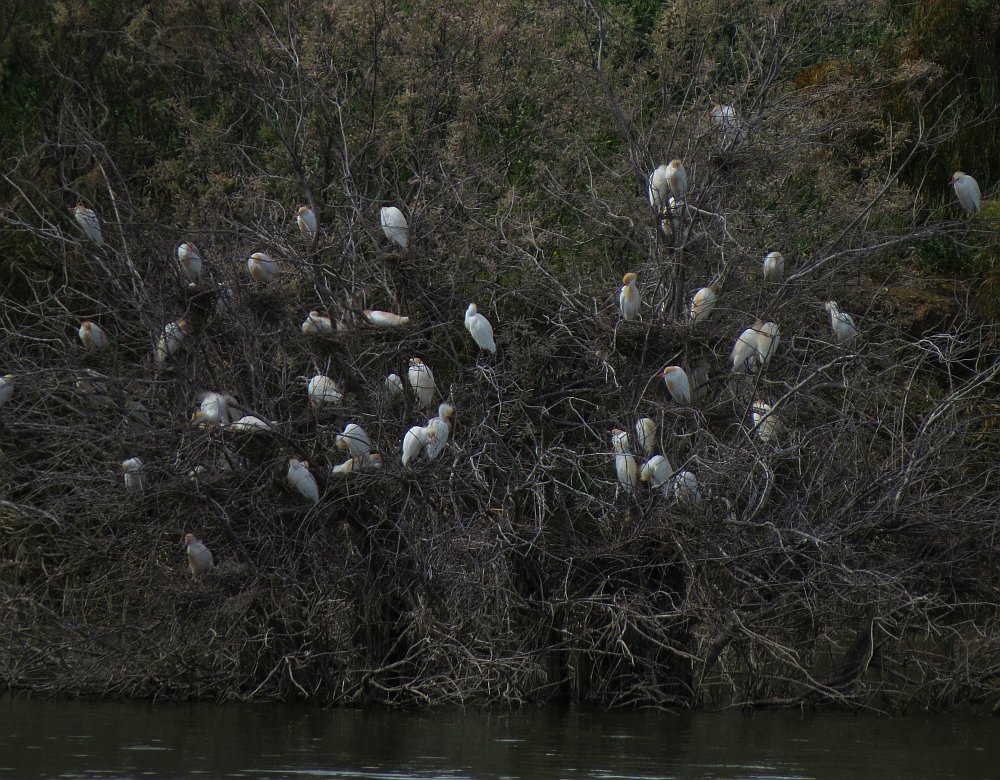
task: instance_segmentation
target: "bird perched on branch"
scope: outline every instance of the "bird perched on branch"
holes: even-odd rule
[[[186,320],[182,319],[167,324],[157,342],[154,357],[157,366],[162,367],[168,359],[178,352],[183,345],[185,337],[190,334],[191,330]]]
[[[779,282],[783,279],[784,263],[783,255],[777,251],[772,251],[767,254],[762,262],[763,272],[765,282]]]
[[[762,369],[766,368],[777,349],[780,339],[779,327],[773,322],[764,322],[756,331],[757,358]]]
[[[836,301],[831,300],[825,304],[825,308],[830,316],[831,326],[837,341],[842,343],[852,338],[857,335],[858,331],[853,319],[850,314],[841,311]]]
[[[380,453],[372,453],[363,457],[351,457],[346,461],[331,468],[331,474],[347,474],[357,472],[364,470],[380,470],[383,466],[382,459]]]
[[[953,176],[949,184],[953,187],[955,194],[964,210],[970,213],[976,213],[980,210],[981,198],[981,192],[977,181],[971,176],[961,171],[956,171]]]
[[[343,397],[343,393],[335,381],[327,376],[319,374],[308,380],[304,377],[298,377],[299,380],[306,382],[307,386],[308,405],[317,409],[325,405],[335,405],[341,403]]]
[[[639,480],[643,482],[649,482],[652,489],[660,490],[664,496],[669,496],[672,486],[671,477],[673,469],[668,459],[662,455],[654,455],[646,461],[639,472]]]
[[[756,366],[758,353],[757,339],[759,330],[764,324],[759,318],[752,326],[742,331],[735,343],[730,356],[730,363],[734,372],[744,371],[748,373],[752,372]]]
[[[91,351],[100,351],[106,348],[109,343],[109,339],[99,325],[91,321],[83,321],[78,330],[78,336],[85,348]]]
[[[637,279],[637,274],[630,272],[625,274],[622,280],[623,285],[620,290],[619,301],[622,318],[627,321],[635,319],[638,316],[641,304],[641,295],[636,285]]]
[[[262,252],[255,252],[249,258],[247,263],[248,271],[255,282],[266,283],[270,282],[278,276],[278,264],[268,255]]]
[[[403,326],[409,324],[410,320],[409,316],[403,316],[390,312],[364,309],[362,313],[366,320],[371,324],[377,327],[385,328]]]
[[[408,381],[419,403],[425,407],[432,407],[436,388],[432,371],[419,357],[410,358],[407,376]]]
[[[346,450],[354,457],[362,457],[366,458],[369,454],[371,449],[371,443],[368,435],[360,425],[353,423],[348,423],[345,427],[343,432],[337,435],[335,441],[337,449],[342,450]]]
[[[684,369],[678,366],[668,366],[661,371],[657,376],[662,377],[669,392],[673,400],[677,403],[691,403],[691,392],[689,379]]]
[[[671,486],[675,497],[678,503],[685,504],[691,506],[699,506],[701,502],[701,495],[696,475],[690,471],[681,471],[675,476],[671,482]]]
[[[306,205],[298,207],[296,214],[296,222],[299,230],[307,239],[311,241],[315,238],[317,231],[317,220],[314,212]]]
[[[198,579],[212,569],[214,564],[212,553],[201,541],[192,534],[189,533],[184,536],[184,547],[186,551],[188,562],[188,567],[193,579]]]
[[[290,458],[288,462],[288,469],[286,478],[288,485],[298,491],[301,495],[314,504],[319,503],[319,489],[315,478],[310,471],[308,461],[301,461],[295,458]]]
[[[413,426],[408,430],[404,436],[402,444],[402,463],[405,468],[414,463],[424,449],[436,439],[435,435],[429,426]]]
[[[197,284],[202,276],[203,266],[203,258],[196,246],[192,243],[188,242],[184,242],[177,247],[176,256],[180,269],[184,277],[192,284]]]
[[[630,491],[634,489],[638,481],[638,471],[635,458],[631,451],[631,446],[627,432],[620,429],[613,429],[609,432],[611,440],[617,479],[621,488]]]
[[[142,460],[137,457],[131,457],[122,462],[121,465],[124,475],[124,479],[125,487],[128,492],[141,492],[144,486],[143,464]]]
[[[667,184],[672,195],[677,201],[683,201],[687,193],[687,174],[681,159],[673,159],[667,167],[666,178]]]
[[[253,415],[246,415],[231,423],[231,431],[247,433],[270,432],[274,430],[273,425],[262,419]]]
[[[405,251],[408,247],[410,237],[407,220],[400,209],[394,206],[381,207],[380,214],[380,218],[381,226],[386,237],[395,243]]]
[[[479,312],[475,303],[470,303],[466,311],[464,321],[465,327],[481,350],[488,350],[491,354],[495,354],[496,350],[493,328],[490,322]]]
[[[0,409],[9,401],[13,394],[14,390],[14,386],[15,374],[7,374],[0,378]]]
[[[404,386],[401,378],[395,373],[390,373],[386,378],[384,383],[387,399],[390,404],[401,398],[404,392]]]
[[[714,284],[707,287],[703,287],[696,292],[692,298],[689,311],[691,322],[697,322],[707,320],[716,305],[718,294],[718,287]]]
[[[311,310],[308,315],[301,325],[301,330],[304,335],[311,336],[323,335],[332,333],[334,329],[331,318],[320,314],[318,310]]]
[[[79,224],[90,241],[99,247],[104,245],[104,241],[99,220],[94,211],[80,204],[69,209],[75,220]]]
[[[757,401],[752,406],[752,421],[758,437],[762,442],[767,443],[776,439],[784,432],[784,426],[778,414],[773,411],[771,406],[761,401]]]
[[[235,410],[230,409],[230,405],[236,403],[234,398],[230,395],[212,392],[202,393],[199,410],[194,413],[190,422],[191,426],[217,425],[221,427],[227,427],[236,416]]]
[[[650,175],[648,181],[648,198],[650,205],[658,212],[662,212],[667,206],[670,189],[668,182],[669,168],[664,164],[657,167]]]
[[[736,149],[742,146],[746,141],[746,136],[737,115],[736,109],[732,105],[724,104],[717,104],[712,107],[710,114],[712,125],[722,137],[725,143]]]
[[[609,431],[612,447],[613,454],[626,454],[631,452],[631,442],[628,433],[621,429],[616,428]]]
[[[656,424],[650,417],[644,417],[637,420],[635,427],[635,443],[639,453],[648,458],[652,455],[652,451],[655,445]]]
[[[437,416],[428,421],[425,427],[431,432],[431,437],[425,446],[425,453],[428,461],[434,460],[444,451],[450,436],[451,428],[456,409],[452,404],[446,402],[439,405]]]

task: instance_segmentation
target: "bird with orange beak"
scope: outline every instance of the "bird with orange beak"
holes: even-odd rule
[[[622,280],[623,285],[620,290],[619,300],[622,317],[625,321],[636,319],[638,315],[641,304],[641,296],[636,286],[637,278],[637,273],[630,272],[625,274]]]
[[[669,392],[673,400],[677,403],[691,404],[691,392],[689,379],[684,369],[679,366],[667,366],[657,376],[662,377]]]

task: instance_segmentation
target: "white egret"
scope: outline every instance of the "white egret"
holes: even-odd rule
[[[648,198],[650,205],[658,212],[662,212],[667,205],[670,192],[668,181],[669,168],[664,164],[657,167],[650,175],[648,181]]]
[[[278,265],[270,256],[262,252],[255,252],[248,259],[247,266],[250,274],[254,281],[265,283],[272,281],[278,274]]]
[[[274,430],[273,425],[262,419],[253,415],[246,415],[231,423],[230,429],[233,431],[247,433],[266,432],[270,432]]]
[[[337,435],[335,441],[337,449],[342,450],[346,450],[354,457],[367,457],[371,449],[371,443],[368,435],[360,425],[353,423],[348,423],[345,427],[343,432]]]
[[[409,316],[403,316],[390,312],[364,309],[362,313],[366,320],[371,324],[377,327],[395,327],[409,324],[410,320]]]
[[[771,406],[758,400],[752,406],[752,421],[758,437],[762,442],[767,443],[777,438],[782,434],[784,427],[778,415],[773,411]]]
[[[638,482],[638,470],[636,460],[632,454],[626,453],[616,453],[614,457],[616,473],[620,487],[627,491],[634,490]]]
[[[452,404],[446,402],[439,405],[437,416],[428,421],[425,427],[430,430],[432,437],[425,447],[425,453],[428,461],[434,460],[444,451],[450,436],[453,419],[456,409]]]
[[[419,403],[424,407],[428,408],[433,406],[436,388],[432,371],[420,358],[410,358],[407,374],[408,381]]]
[[[631,453],[631,442],[628,433],[621,429],[615,429],[609,430],[611,441],[613,454],[626,454]]]
[[[305,237],[311,241],[315,238],[317,231],[317,220],[314,212],[307,206],[303,205],[298,208],[296,214],[296,222],[300,231]]]
[[[650,457],[655,446],[656,428],[656,424],[650,417],[644,417],[637,420],[635,427],[635,441],[638,452],[646,457]]]
[[[716,131],[720,133],[725,143],[730,144],[734,149],[742,146],[746,141],[746,137],[734,107],[728,104],[715,104],[710,111],[711,121]]]
[[[333,405],[340,404],[343,397],[343,392],[334,380],[327,376],[319,374],[307,380],[308,405],[316,409],[328,404]],[[299,378],[305,381],[305,376]]]
[[[106,348],[109,343],[109,339],[99,325],[91,321],[83,321],[78,330],[78,335],[85,348],[92,351],[100,351]]]
[[[735,342],[730,358],[731,367],[734,372],[744,371],[748,373],[753,371],[757,362],[758,348],[758,333],[763,324],[762,320],[756,320],[752,326],[743,330]]]
[[[831,326],[837,341],[842,343],[852,338],[857,335],[858,330],[853,319],[850,314],[841,311],[836,301],[830,300],[825,305],[826,311],[830,314]]]
[[[779,282],[783,279],[784,265],[784,259],[782,254],[777,251],[772,251],[767,254],[763,260],[762,267],[765,282]]]
[[[776,323],[772,322],[764,322],[757,330],[756,342],[757,348],[757,358],[762,369],[767,367],[770,360],[776,352],[780,339],[779,329]]]
[[[319,489],[315,478],[310,471],[308,461],[301,461],[295,458],[290,458],[288,462],[288,468],[286,479],[288,485],[298,491],[301,495],[314,504],[319,503]]]
[[[692,297],[689,310],[690,320],[693,322],[706,321],[716,305],[719,289],[715,284],[699,289]]]
[[[157,366],[162,367],[168,359],[179,351],[183,344],[185,337],[191,333],[191,329],[186,320],[182,319],[167,324],[157,342],[154,356]]]
[[[211,570],[214,564],[212,553],[201,541],[192,534],[189,533],[184,536],[184,545],[187,555],[189,570],[193,579],[197,579]]]
[[[674,159],[668,164],[666,178],[668,186],[673,197],[678,201],[683,201],[687,193],[687,175],[682,161],[678,159]]]
[[[334,329],[331,318],[320,314],[318,310],[311,310],[308,315],[301,325],[301,330],[304,335],[311,336],[328,334],[332,334]]]
[[[6,374],[0,378],[0,407],[2,407],[9,401],[13,394],[14,390],[14,385],[15,375],[11,374]]]
[[[673,479],[671,484],[675,498],[679,503],[697,507],[701,502],[701,495],[696,475],[693,472],[684,470],[678,473]]]
[[[662,377],[673,400],[677,403],[691,403],[691,396],[690,383],[687,375],[683,368],[676,366],[667,366],[657,376]]]
[[[968,212],[972,213],[976,213],[980,210],[981,194],[978,182],[971,176],[960,171],[956,171],[951,179],[950,183],[963,209]]]
[[[641,295],[636,285],[637,277],[636,273],[630,272],[623,277],[622,282],[623,285],[620,290],[619,301],[622,318],[626,320],[633,320],[638,316],[641,304]]]
[[[128,492],[141,492],[144,486],[143,463],[138,457],[132,457],[122,462],[121,465],[124,475],[124,479],[125,487]]]
[[[466,311],[464,321],[465,327],[471,335],[479,347],[492,353],[496,353],[496,346],[492,324],[479,312],[475,303],[470,303]]]
[[[380,214],[380,220],[383,231],[388,238],[405,250],[407,249],[409,242],[409,230],[407,221],[401,210],[393,205],[386,207],[381,207]]]
[[[97,246],[103,246],[104,242],[100,222],[94,211],[81,204],[69,209],[75,220],[82,228],[88,238]]]
[[[669,495],[672,486],[671,479],[673,469],[668,459],[662,455],[654,455],[646,461],[639,472],[639,481],[649,482],[652,489],[660,490],[665,496]]]
[[[680,234],[683,224],[683,216],[684,212],[683,203],[671,196],[668,200],[668,205],[664,212],[663,216],[669,219],[672,232],[677,236]]]
[[[414,426],[410,428],[404,436],[402,447],[402,463],[405,468],[413,463],[428,444],[434,441],[435,436],[429,425],[427,426]]]
[[[188,242],[184,242],[179,245],[176,250],[176,257],[181,271],[184,277],[192,284],[197,284],[202,275],[203,267],[203,258],[196,246],[192,243]]]
[[[404,387],[402,379],[395,373],[390,373],[386,378],[384,384],[388,402],[392,403],[401,398],[404,392]]]
[[[229,395],[212,392],[208,392],[201,395],[200,409],[194,414],[191,420],[191,426],[217,425],[221,427],[228,426],[236,416],[236,411],[229,408],[231,404],[235,404],[235,399]]]
[[[331,468],[331,474],[347,474],[365,470],[376,470],[381,469],[383,465],[380,453],[371,453],[363,457],[351,457],[346,461]]]

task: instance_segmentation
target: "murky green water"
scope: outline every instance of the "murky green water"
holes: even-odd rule
[[[614,713],[554,709],[522,712],[453,711],[422,713],[329,711],[273,706],[153,705],[145,703],[60,703],[0,700],[0,777],[7,778],[303,778],[852,778],[960,778],[964,780],[1000,778],[1000,721],[953,716],[889,718],[828,713],[803,716],[773,713],[672,715],[652,712]]]

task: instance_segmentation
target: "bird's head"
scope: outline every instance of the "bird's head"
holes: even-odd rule
[[[709,285],[707,289],[717,296],[720,291],[720,287],[718,283],[714,283]]]
[[[298,206],[297,213],[296,211],[297,216],[302,216],[307,213],[310,212],[310,208],[306,205]]]
[[[196,427],[203,424],[207,421],[207,414],[202,410],[200,409],[194,413],[189,422],[190,427]]]
[[[378,453],[371,453],[369,456],[368,466],[377,469],[382,468],[383,464],[381,455]]]
[[[670,162],[669,167],[675,171],[683,167],[683,162],[679,159],[675,159]]]
[[[186,549],[193,543],[199,541],[194,535],[190,533],[186,533],[183,538],[182,546]]]
[[[626,273],[622,279],[622,284],[627,286],[633,282],[637,279],[637,274],[633,272],[628,272],[630,273]]]
[[[824,307],[826,311],[832,313],[836,312],[839,308],[838,303],[832,300],[825,303]]]
[[[680,370],[678,366],[667,366],[658,373],[657,376],[666,379],[670,378],[676,372]]]
[[[438,412],[438,416],[446,421],[450,421],[454,416],[456,412],[456,406],[446,402],[439,405]]]
[[[190,335],[193,330],[189,322],[185,319],[182,319],[177,322],[178,330],[185,335]]]
[[[949,182],[949,186],[954,186],[959,180],[967,174],[961,171],[956,171]]]
[[[9,373],[4,375],[3,376],[2,378],[5,383],[9,383],[13,381],[15,379],[15,375]]]
[[[89,334],[92,330],[94,326],[94,323],[90,321],[85,321],[81,323],[80,329],[81,331]]]
[[[478,313],[478,306],[474,303],[469,303],[466,313],[467,317]]]
[[[422,360],[418,357],[414,357],[409,360],[409,365],[412,367],[422,367],[424,364]]]

